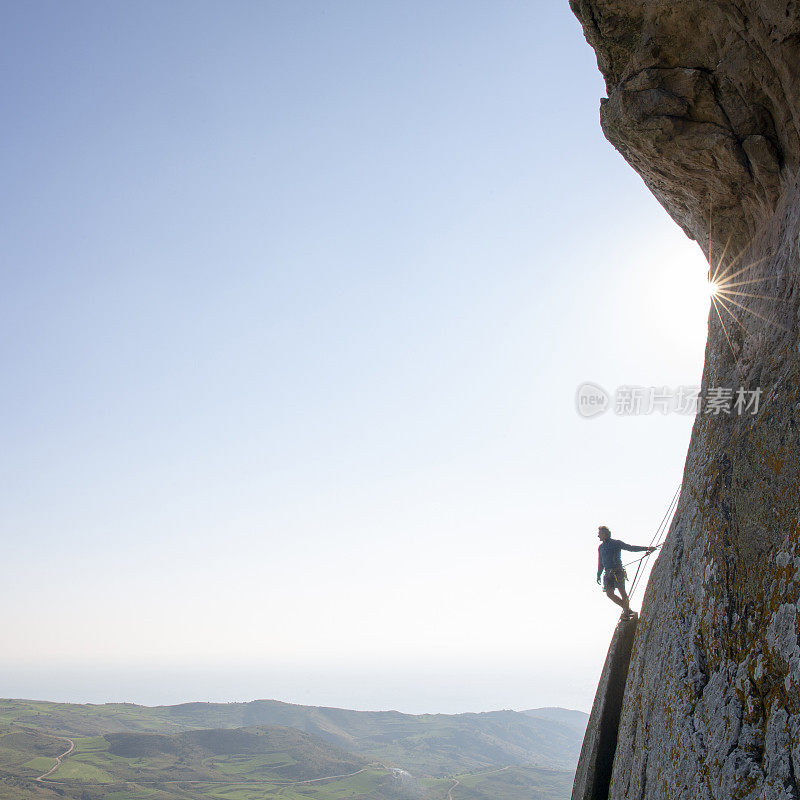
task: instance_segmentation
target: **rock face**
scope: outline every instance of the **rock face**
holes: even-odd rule
[[[710,316],[702,392],[708,401],[724,392],[763,390],[758,406],[741,413],[699,413],[695,421],[676,515],[646,592],[628,675],[609,796],[613,800],[800,798],[800,648],[798,640],[800,597],[800,364],[798,326],[800,292],[800,1],[782,0],[570,0],[606,79],[608,97],[600,105],[603,131],[681,227],[701,245],[725,291]]]
[[[619,622],[615,630],[598,686],[596,699],[587,726],[571,796],[572,800],[605,800],[608,796],[613,761],[618,739],[619,724],[632,647],[638,620],[634,618]]]

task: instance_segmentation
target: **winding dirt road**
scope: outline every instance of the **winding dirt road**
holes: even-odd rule
[[[62,760],[72,752],[75,746],[74,741],[66,737],[59,737],[56,736],[52,737],[69,743],[69,748],[54,759],[56,762],[47,772],[34,779],[39,782],[44,782],[44,780],[61,766]]]
[[[460,783],[455,777],[451,778],[453,782],[448,791],[447,800],[454,800],[453,796],[453,792]],[[509,769],[511,765],[506,765],[506,766],[493,770],[486,772],[482,772],[476,773],[482,775],[487,775],[505,771]]]

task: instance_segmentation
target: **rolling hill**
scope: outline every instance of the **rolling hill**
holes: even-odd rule
[[[361,798],[365,800],[397,800],[403,798],[453,799],[515,797],[567,798],[587,716],[562,709],[536,709],[525,712],[501,711],[453,715],[412,715],[395,712],[361,712],[342,709],[293,705],[270,700],[228,704],[192,703],[173,706],[148,707],[129,704],[82,705],[23,700],[0,700],[0,798],[39,798],[60,796],[88,800],[105,797],[122,800],[204,797],[256,800],[267,798]],[[57,768],[45,776],[67,745],[66,738],[75,747]]]

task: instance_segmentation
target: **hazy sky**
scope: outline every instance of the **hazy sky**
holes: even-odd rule
[[[359,708],[456,711],[558,704],[588,709],[617,614],[594,583],[598,523],[628,541],[646,544],[680,481],[692,418],[678,414],[582,419],[574,410],[577,384],[668,386],[699,383],[708,310],[704,260],[602,136],[597,117],[603,82],[566,0],[186,2],[34,2],[2,6],[3,144],[0,444],[3,551],[0,694],[68,700],[276,699]]]

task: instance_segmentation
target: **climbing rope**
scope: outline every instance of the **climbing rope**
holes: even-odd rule
[[[648,547],[655,547],[654,552],[663,546],[663,538],[666,534],[673,514],[676,508],[680,492],[681,485],[679,485],[659,525],[649,543]],[[628,565],[639,562],[632,582],[629,597],[633,597],[642,568],[647,560],[652,555],[651,551],[640,558],[633,561]],[[659,543],[654,545],[657,540]]]
[[[626,568],[635,564],[636,564],[645,559],[647,559],[650,554],[646,554],[638,558],[633,560],[624,564],[623,563],[623,568]],[[656,550],[660,549],[663,545],[663,543],[655,546]]]

